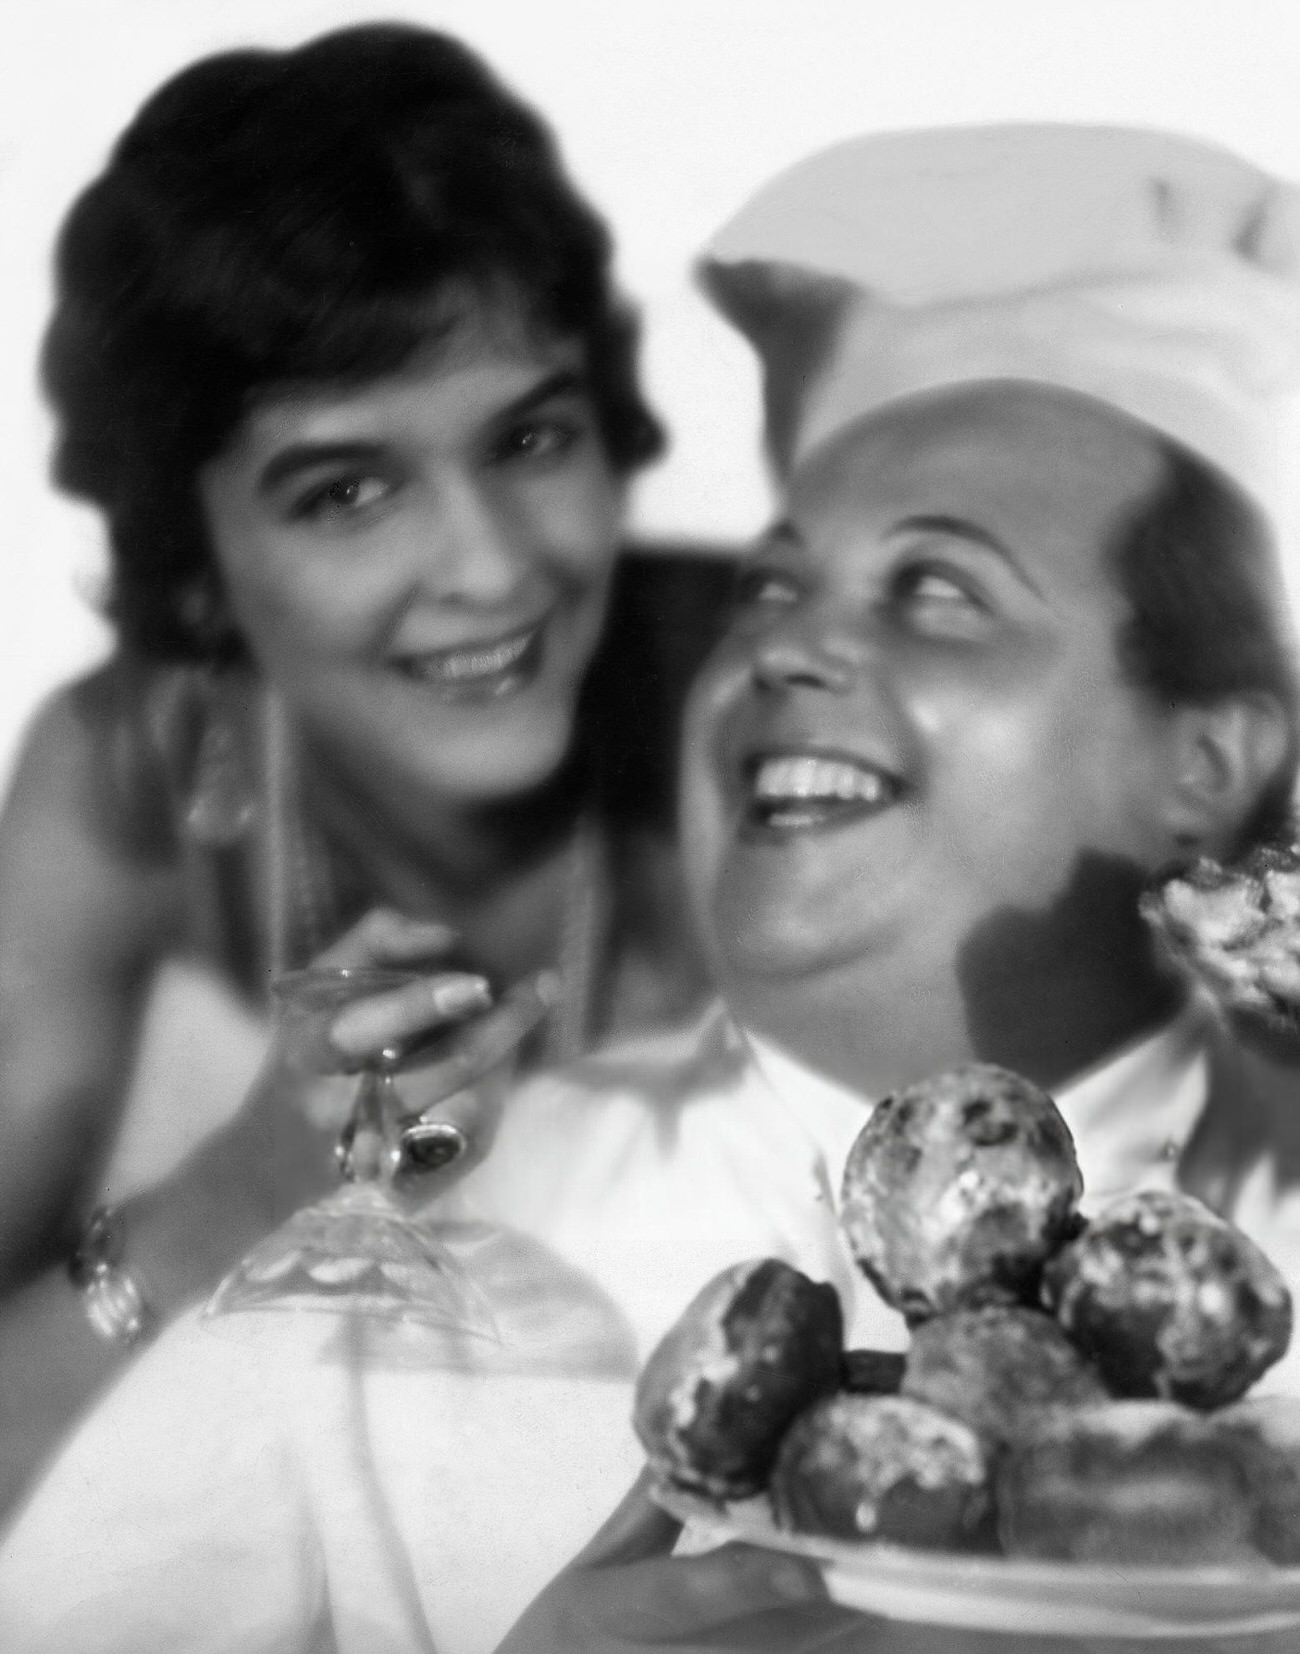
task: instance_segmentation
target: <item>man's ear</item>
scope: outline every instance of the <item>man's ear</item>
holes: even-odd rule
[[[1286,759],[1291,741],[1290,725],[1279,699],[1262,692],[1229,696],[1205,706],[1185,705],[1174,710],[1172,765],[1162,809],[1164,824],[1181,847],[1220,857],[1226,855]]]

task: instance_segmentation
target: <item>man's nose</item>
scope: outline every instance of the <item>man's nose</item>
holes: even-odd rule
[[[773,690],[808,688],[840,693],[851,687],[863,665],[867,641],[851,633],[842,615],[836,616],[821,605],[775,622],[757,642],[753,656],[754,679],[761,687]]]
[[[417,554],[422,583],[440,601],[489,605],[510,598],[528,569],[520,527],[507,501],[501,500],[474,478],[455,474],[438,480],[430,509],[431,521],[426,521]]]

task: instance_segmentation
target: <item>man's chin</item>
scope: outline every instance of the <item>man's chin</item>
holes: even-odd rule
[[[863,892],[863,881],[837,879],[817,870],[813,878],[798,876],[814,870],[782,857],[751,856],[733,847],[718,879],[709,908],[719,951],[729,976],[796,980],[850,967],[885,953],[898,929],[897,892],[876,886]]]
[[[804,915],[765,915],[752,909],[740,913],[733,907],[721,909],[716,917],[719,969],[725,981],[740,987],[747,981],[796,983],[809,982],[866,962],[874,950],[870,938],[839,938],[822,926],[810,926]]]

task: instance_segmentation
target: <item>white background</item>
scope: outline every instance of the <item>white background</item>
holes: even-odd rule
[[[733,540],[750,533],[765,512],[765,488],[757,459],[755,378],[745,354],[690,290],[692,254],[759,181],[819,145],[872,128],[1003,118],[1085,119],[1168,126],[1220,140],[1274,169],[1300,178],[1300,0],[425,0],[78,0],[5,0],[0,52],[0,556],[0,778],[38,697],[107,646],[90,604],[102,558],[94,515],[57,497],[45,483],[50,428],[35,387],[35,355],[47,308],[49,248],[60,216],[144,95],[190,58],[233,44],[291,44],[333,25],[378,16],[410,18],[460,34],[555,122],[576,178],[611,220],[620,242],[622,281],[644,308],[649,386],[675,437],[670,458],[642,484],[636,514],[645,527]]]

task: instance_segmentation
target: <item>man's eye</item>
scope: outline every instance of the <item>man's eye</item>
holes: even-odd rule
[[[905,582],[906,595],[915,600],[939,603],[969,603],[973,601],[972,593],[960,581],[944,573],[932,570],[919,570],[911,573]]]
[[[957,572],[940,567],[926,565],[907,568],[899,572],[894,581],[893,600],[898,611],[907,623],[923,631],[968,635],[985,624],[989,616],[989,610],[974,582]]]
[[[335,478],[311,490],[294,504],[292,515],[298,520],[316,520],[346,517],[362,513],[387,497],[392,485],[386,479],[371,475],[354,476],[350,475]]]
[[[501,433],[494,446],[492,458],[500,460],[540,460],[557,457],[569,450],[584,434],[585,427],[581,421],[556,418],[530,420],[510,427]]]

